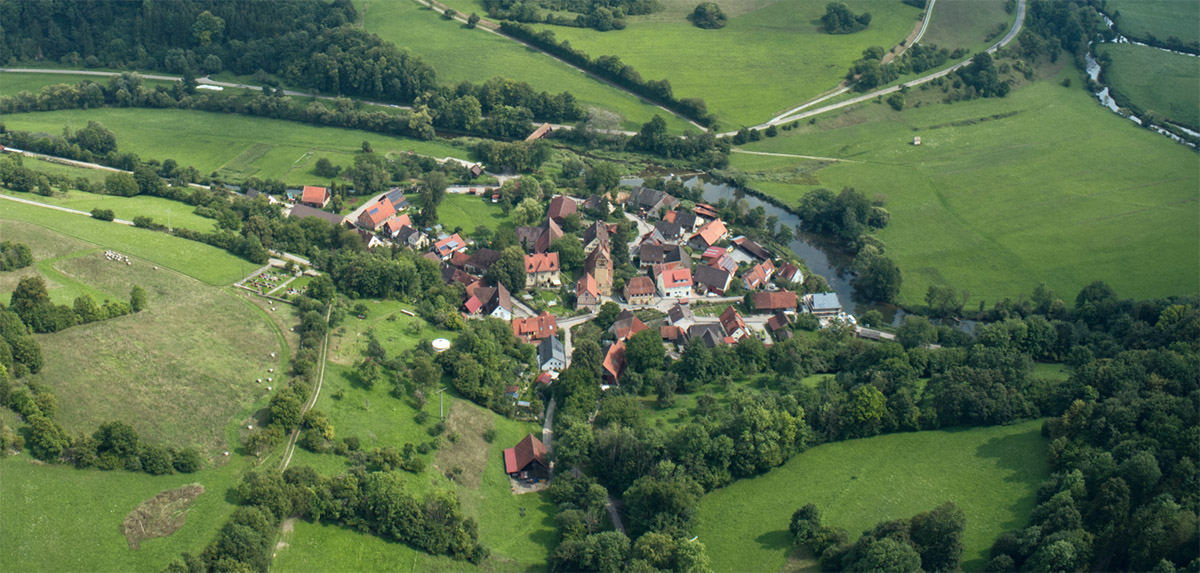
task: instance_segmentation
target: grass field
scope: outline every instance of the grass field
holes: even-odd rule
[[[179,272],[211,285],[227,285],[243,277],[253,269],[253,264],[233,256],[224,251],[202,243],[178,238],[163,233],[96,220],[89,217],[60,212],[45,208],[4,200],[0,214],[0,223],[11,221],[23,221],[47,228],[94,245],[101,250],[111,249]]]
[[[677,98],[702,98],[721,121],[723,129],[757,124],[835,87],[864,49],[871,46],[894,47],[912,32],[921,10],[898,2],[876,2],[853,0],[846,2],[855,13],[868,11],[873,15],[869,29],[850,35],[830,35],[819,31],[819,19],[825,12],[826,2],[817,0],[739,3],[747,11],[731,19],[721,30],[702,30],[689,23],[678,9],[646,19],[630,18],[626,30],[606,32],[568,27],[542,26],[591,56],[616,55],[636,69],[647,80],[669,79]]]
[[[439,157],[469,157],[465,150],[440,142],[426,142],[355,130],[315,126],[278,120],[186,110],[104,108],[89,110],[72,110],[6,115],[4,120],[8,129],[60,134],[65,124],[77,129],[86,125],[88,120],[99,121],[115,133],[120,151],[137,153],[142,159],[173,159],[183,166],[191,165],[204,173],[218,172],[228,179],[239,181],[251,176],[280,179],[292,185],[320,183],[328,181],[311,173],[318,157],[328,157],[335,165],[350,166],[363,141],[371,141],[376,153],[408,151]]]
[[[476,227],[482,225],[494,230],[502,226],[513,226],[511,217],[504,215],[501,208],[497,205],[477,196],[462,194],[447,194],[442,202],[438,207],[438,222],[442,224],[444,231],[449,232],[461,227],[465,233],[473,233]]]
[[[67,84],[75,85],[85,80],[90,80],[102,85],[107,85],[111,78],[98,76],[87,75],[32,73],[8,73],[0,72],[0,97],[5,97],[17,94],[22,91],[27,91],[36,94],[46,85]],[[158,80],[143,80],[143,85],[151,90],[158,86],[171,86],[173,82]]]
[[[1064,76],[1081,85],[1081,75],[1071,70],[1018,89],[1004,99],[984,99],[950,105],[932,104],[895,112],[889,106],[869,103],[745,147],[758,151],[804,154],[848,159],[807,173],[816,181],[796,184],[780,182],[795,165],[811,164],[810,160],[732,155],[733,166],[751,171],[753,184],[791,204],[810,189],[854,187],[868,197],[883,196],[892,215],[890,225],[878,235],[904,274],[900,302],[920,305],[929,284],[946,284],[970,292],[970,305],[1028,293],[1041,281],[1068,299],[1093,280],[1105,280],[1123,297],[1143,298],[1196,292],[1200,273],[1200,219],[1197,215],[1200,182],[1195,153],[1103,109],[1085,90],[1058,85]],[[908,99],[935,97],[918,89]],[[910,145],[914,134],[924,137],[920,147]]]
[[[657,114],[663,117],[673,131],[694,130],[688,123],[622,90],[606,84],[548,56],[514,41],[480,29],[470,30],[459,22],[443,20],[438,13],[422,7],[412,0],[361,0],[355,3],[360,9],[364,28],[419,55],[434,66],[441,82],[452,85],[466,80],[477,84],[498,76],[527,83],[537,90],[552,93],[570,91],[584,107],[598,107],[617,112],[623,119],[622,128],[634,130]],[[484,17],[487,13],[480,8],[474,8]]]
[[[1040,436],[1038,420],[1017,425],[888,435],[819,446],[797,456],[783,466],[757,478],[743,480],[706,495],[701,502],[696,533],[707,548],[714,571],[778,571],[784,566],[793,543],[787,527],[792,513],[806,503],[816,503],[826,524],[847,528],[852,540],[880,521],[908,517],[951,500],[962,509],[968,522],[964,536],[963,571],[981,570],[991,544],[1001,532],[1024,525],[1033,508],[1036,486],[1049,475],[1046,459],[1046,440]]]
[[[1106,6],[1110,11],[1119,12],[1116,22],[1119,29],[1125,34],[1140,38],[1146,38],[1149,33],[1162,41],[1173,35],[1187,42],[1200,40],[1200,4],[1192,0],[1110,0]]]
[[[194,214],[194,206],[181,202],[159,197],[147,196],[124,197],[89,193],[72,189],[66,192],[59,192],[50,197],[4,190],[0,192],[13,196],[42,203],[88,212],[95,208],[111,209],[117,219],[131,220],[138,216],[146,216],[163,225],[168,223],[168,209],[170,209],[170,223],[173,228],[184,228],[204,232],[214,231],[216,221]],[[103,176],[104,172],[82,168],[74,168],[33,160],[25,160],[25,165],[39,171],[50,172],[50,169],[42,170],[43,165],[69,170],[83,174],[99,174]]]
[[[1115,44],[1105,43],[1096,45],[1097,53],[1110,55],[1112,63],[1104,72],[1104,77],[1120,100],[1128,99],[1131,104],[1142,110],[1153,112],[1169,120],[1194,130],[1200,130],[1200,58],[1167,52],[1155,48],[1130,44]]]
[[[920,43],[924,45],[936,45],[952,51],[961,47],[969,50],[971,54],[984,50],[1001,37],[1010,26],[1015,14],[1009,14],[1004,10],[1005,0],[936,0],[929,25]]]

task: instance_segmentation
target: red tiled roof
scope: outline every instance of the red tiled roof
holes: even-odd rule
[[[454,235],[438,241],[434,244],[434,248],[438,255],[446,256],[454,252],[462,250],[466,248],[466,243],[456,232]]]
[[[662,276],[663,283],[665,288],[673,288],[692,285],[692,277],[690,269],[682,268],[677,268],[663,271]]]
[[[377,226],[384,221],[395,215],[396,211],[390,200],[385,195],[377,201],[366,208],[360,215],[360,221],[365,217],[371,226]]]
[[[731,335],[739,330],[746,331],[746,325],[742,317],[733,306],[729,306],[719,317],[720,323],[727,333]]]
[[[553,378],[549,372],[543,372],[536,377],[536,382],[545,385],[549,385],[553,382]]]
[[[625,292],[626,296],[642,296],[653,295],[656,291],[654,283],[648,276],[637,276],[630,278],[626,285]]]
[[[577,282],[576,287],[576,294],[577,298],[582,296],[584,294],[589,294],[599,299],[600,293],[597,282],[592,274],[588,273],[584,273]]]
[[[660,326],[660,335],[663,340],[678,341],[682,336],[683,332],[681,328],[677,326]]]
[[[719,247],[709,247],[704,251],[702,255],[702,259],[718,259],[723,255],[727,254],[727,250],[723,248]]]
[[[784,290],[775,292],[757,292],[753,294],[753,300],[756,311],[768,311],[793,309],[797,308],[797,295],[789,291]]]
[[[309,186],[304,186],[303,193],[301,201],[306,203],[323,204],[327,199],[329,194],[327,189],[323,187]]]
[[[546,253],[530,255],[526,255],[524,259],[526,272],[532,274],[536,273],[558,271],[559,269],[559,257],[557,252]]]
[[[557,322],[555,317],[544,310],[542,313],[535,317],[529,318],[514,318],[512,322],[513,331],[515,336],[528,340],[535,339],[539,340],[557,334]]]
[[[468,314],[474,314],[482,308],[483,304],[481,300],[474,295],[471,295],[464,304],[464,308],[466,309]]]
[[[802,275],[802,274],[799,268],[790,262],[785,262],[779,269],[777,274],[787,280],[794,281],[797,277]]]
[[[722,221],[715,219],[704,224],[692,238],[701,237],[706,244],[711,245],[720,240],[722,236],[726,234],[726,228]]]
[[[577,213],[577,206],[574,200],[564,195],[560,195],[551,199],[548,211],[548,217],[555,219],[563,219],[572,214]]]
[[[604,372],[608,375],[611,382],[617,384],[626,365],[625,358],[625,345],[624,341],[620,341],[608,347],[602,365]]]
[[[525,438],[514,447],[506,449],[504,453],[506,473],[512,474],[521,471],[535,460],[543,465],[547,465],[545,457],[547,453],[545,445],[532,434],[528,434]]]

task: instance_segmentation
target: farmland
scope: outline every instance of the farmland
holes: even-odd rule
[[[25,91],[37,94],[44,86],[62,84],[77,84],[86,80],[104,84],[110,80],[106,77],[81,74],[77,75],[53,73],[12,73],[0,72],[0,97],[6,97]],[[170,86],[172,82],[157,80],[144,80],[142,84],[151,89],[159,86]]]
[[[852,539],[882,520],[906,518],[951,500],[965,513],[963,570],[981,570],[992,542],[1003,531],[1024,525],[1033,507],[1036,486],[1049,475],[1045,454],[1046,440],[1039,433],[1040,422],[1032,421],[1017,425],[974,429],[960,429],[889,435],[824,445],[813,448],[763,476],[744,480],[707,494],[700,504],[698,536],[707,546],[714,571],[773,571],[782,568],[793,545],[788,526],[792,512],[809,502],[818,506],[827,524],[846,528]]]
[[[1130,44],[1105,44],[1096,45],[1096,51],[1100,54],[1107,54],[1113,62],[1104,71],[1104,79],[1110,86],[1119,104],[1152,113],[1194,130],[1200,130],[1200,58],[1167,52],[1155,48]]]
[[[1004,8],[1006,0],[937,0],[929,25],[920,43],[924,45],[936,45],[952,51],[957,48],[964,48],[974,53],[984,50],[1001,37],[1011,25],[1015,15],[1008,14]]]
[[[1110,13],[1119,13],[1116,19],[1116,23],[1121,32],[1127,35],[1139,38],[1147,38],[1150,34],[1162,41],[1174,35],[1185,42],[1200,42],[1200,5],[1190,0],[1156,0],[1152,2],[1141,0],[1110,0],[1107,6]]]
[[[1064,76],[1083,82],[1077,72],[1070,70],[1011,92],[1007,98],[928,105],[896,112],[887,106],[869,103],[747,146],[754,151],[816,155],[847,160],[810,169],[799,183],[787,182],[788,170],[813,163],[803,159],[732,155],[732,164],[750,171],[752,183],[791,204],[810,189],[854,187],[868,197],[882,196],[892,214],[890,225],[878,235],[905,276],[900,301],[918,305],[930,284],[946,284],[969,292],[970,305],[1028,293],[1042,281],[1066,298],[1096,279],[1108,282],[1121,296],[1140,298],[1195,292],[1200,271],[1200,231],[1195,217],[1200,181],[1193,152],[1101,108],[1085,90],[1058,85]],[[924,136],[921,147],[911,145],[913,135]],[[908,98],[929,97],[927,92],[914,91]]]
[[[106,108],[93,110],[71,110],[6,115],[4,120],[8,129],[60,134],[65,124],[74,129],[85,126],[89,120],[99,121],[116,134],[120,151],[136,153],[144,159],[173,159],[183,166],[192,165],[203,173],[217,172],[228,180],[239,181],[251,176],[280,179],[293,186],[323,181],[311,171],[319,157],[328,157],[335,165],[349,166],[364,140],[371,141],[376,153],[411,151],[437,157],[469,157],[465,150],[437,141],[419,141],[348,129],[321,127],[270,119],[187,110],[129,109]]]
[[[606,84],[546,55],[511,40],[480,29],[470,30],[458,22],[444,20],[437,13],[422,7],[412,0],[364,0],[357,3],[365,29],[412,51],[428,61],[436,68],[440,82],[451,85],[467,80],[477,84],[497,76],[528,83],[536,90],[554,93],[570,91],[584,107],[598,107],[617,112],[623,119],[622,128],[634,130],[656,114],[662,116],[673,130],[695,129],[684,121],[624,91]]]
[[[615,55],[638,70],[644,79],[669,79],[677,98],[704,98],[710,112],[716,113],[725,128],[754,125],[835,87],[864,49],[871,46],[894,47],[912,32],[921,10],[898,2],[847,1],[854,13],[868,11],[873,15],[869,29],[847,35],[830,35],[819,31],[819,19],[824,13],[826,2],[769,2],[730,19],[724,29],[704,31],[690,24],[679,11],[674,19],[629,19],[626,30],[606,32],[568,27],[539,26],[554,31],[559,41],[566,40],[592,57]]]

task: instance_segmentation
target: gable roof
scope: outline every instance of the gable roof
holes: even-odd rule
[[[769,330],[774,333],[786,327],[790,322],[787,316],[781,311],[771,316],[768,320],[766,324]]]
[[[708,266],[698,266],[694,271],[694,280],[696,284],[702,285],[708,288],[723,291],[728,289],[732,274],[725,269]]]
[[[727,249],[719,247],[710,246],[702,253],[701,258],[705,260],[714,260],[719,258],[722,256],[727,254]]]
[[[563,232],[561,228],[555,220],[548,217],[540,228],[542,229],[541,233],[537,238],[533,247],[535,253],[543,253],[547,251],[555,240],[563,236]]]
[[[539,364],[543,364],[553,359],[557,359],[565,363],[565,349],[563,344],[555,334],[542,340],[538,346],[538,358]]]
[[[340,226],[345,220],[344,216],[314,208],[310,206],[302,204],[297,204],[292,207],[288,217],[302,218],[315,217],[323,219],[336,226]]]
[[[630,338],[639,332],[648,329],[647,325],[634,315],[632,311],[627,309],[622,311],[612,325],[610,326],[609,331],[615,335],[618,340],[622,340]]]
[[[609,268],[613,267],[611,254],[607,245],[602,244],[585,258],[585,269],[589,272],[594,272],[600,260],[603,259],[608,261],[607,267]]]
[[[727,232],[726,228],[723,222],[718,219],[714,219],[704,224],[692,238],[693,239],[700,238],[707,245],[711,246],[720,240]]]
[[[552,375],[548,372],[543,372],[537,376],[535,380],[538,383],[543,384],[548,386],[552,383],[554,379]]]
[[[568,216],[577,212],[577,205],[574,200],[564,195],[558,195],[551,199],[548,211],[548,217],[558,220],[564,219]]]
[[[473,294],[468,298],[464,304],[464,308],[467,312],[468,315],[474,314],[483,307],[483,302],[477,297],[479,296]]]
[[[576,297],[579,298],[585,294],[590,295],[598,300],[600,296],[598,284],[593,275],[585,272],[576,283]]]
[[[780,267],[777,273],[778,276],[786,280],[793,282],[799,282],[804,279],[802,273],[797,266],[789,262],[784,262]]]
[[[398,187],[390,189],[386,196],[387,198],[397,210],[401,210],[407,208],[408,204],[408,201],[405,197],[402,189]]]
[[[694,322],[695,317],[693,312],[688,305],[677,304],[668,310],[668,320],[672,325],[685,321]]]
[[[531,463],[536,461],[546,466],[546,457],[547,451],[545,445],[532,434],[528,434],[524,439],[512,448],[505,449],[504,454],[506,474],[516,473],[521,471]]]
[[[360,215],[360,220],[365,216],[372,226],[377,226],[382,222],[395,215],[396,211],[390,200],[386,196],[382,196],[376,201],[365,209]]]
[[[400,232],[400,230],[407,226],[411,228],[411,221],[408,215],[400,215],[402,216],[387,221],[385,227],[390,234],[394,235]]]
[[[743,318],[733,306],[730,306],[720,315],[719,320],[722,326],[728,335],[731,335],[739,330],[746,331],[748,330]]]
[[[328,199],[329,195],[328,189],[324,187],[310,186],[305,185],[303,189],[302,197],[301,201],[307,203],[313,203],[322,204]]]
[[[772,257],[770,252],[756,242],[744,237],[740,237],[733,240],[734,244],[751,255],[761,260],[770,260]]]
[[[726,343],[726,336],[720,324],[712,323],[698,323],[690,326],[687,330],[687,337],[689,342],[693,339],[699,338],[707,347],[711,348],[718,345]]]
[[[626,296],[642,296],[653,295],[656,291],[653,280],[646,276],[637,276],[629,279],[626,284],[625,291]]]
[[[466,248],[465,241],[456,233],[438,241],[434,245],[434,249],[439,256],[447,256],[455,252]]]
[[[747,288],[755,289],[765,284],[774,273],[775,269],[772,262],[768,260],[753,267],[743,275],[743,280]]]
[[[669,269],[662,272],[660,276],[665,288],[674,288],[686,286],[690,286],[693,284],[691,270],[684,268],[678,268],[676,269]]]
[[[753,294],[753,301],[756,311],[794,310],[797,306],[797,295],[791,291],[782,290],[774,292],[757,292]]]
[[[484,272],[500,259],[502,253],[485,247],[479,249],[469,257],[465,263],[465,266],[476,269],[480,272]]]
[[[674,221],[682,228],[690,231],[694,228],[699,218],[695,213],[683,211],[676,214]]]
[[[669,239],[681,236],[682,232],[682,228],[676,223],[662,220],[655,223],[654,228],[665,238]]]
[[[596,221],[584,231],[582,238],[582,242],[586,245],[597,239],[603,244],[607,246],[609,243],[609,229],[607,225],[600,221]]]
[[[525,340],[534,339],[540,339],[557,334],[557,324],[556,317],[545,311],[535,317],[529,318],[513,318],[512,325],[514,335]]]
[[[609,346],[606,350],[602,366],[604,373],[613,384],[618,384],[626,365],[625,352],[625,342],[621,340]]]
[[[555,251],[550,253],[546,253],[529,255],[525,255],[524,259],[525,269],[527,273],[532,274],[546,272],[554,272],[559,271],[559,256]]]

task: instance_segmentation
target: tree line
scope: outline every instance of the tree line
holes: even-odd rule
[[[0,243],[0,271],[12,271],[27,267],[33,264],[34,260],[31,249],[26,244],[9,241],[4,241]]]
[[[656,0],[484,0],[483,6],[491,18],[530,23],[538,23],[595,29],[599,31],[621,30],[625,28],[625,16],[630,15],[644,15],[660,11],[663,6]],[[555,12],[572,12],[576,14],[573,18],[566,14],[559,15]],[[543,17],[542,10],[547,11]]]
[[[947,502],[930,511],[921,513],[909,518],[881,522],[850,544],[846,529],[823,524],[819,509],[813,504],[807,504],[794,513],[789,525],[795,544],[803,546],[819,559],[820,569],[824,571],[926,571],[935,572],[960,570],[963,550],[962,537],[967,523],[963,512],[952,502]]]

